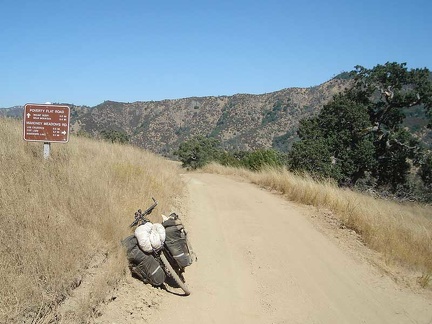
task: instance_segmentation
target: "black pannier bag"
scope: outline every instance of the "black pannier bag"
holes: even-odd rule
[[[155,286],[161,286],[165,281],[166,275],[159,263],[152,254],[146,253],[139,248],[138,242],[135,236],[131,235],[126,238],[122,241],[123,246],[126,248],[127,256],[129,262],[129,266],[132,272],[138,276],[141,280],[147,283],[148,282]]]
[[[184,268],[192,264],[193,260],[191,254],[193,254],[190,247],[189,243],[187,239],[187,234],[185,230],[183,225],[176,214],[172,213],[169,218],[161,224],[165,227],[166,233],[165,243],[171,254],[181,268]]]

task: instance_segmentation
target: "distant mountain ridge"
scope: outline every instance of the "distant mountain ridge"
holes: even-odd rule
[[[173,150],[177,149],[179,144],[194,135],[201,135],[210,136],[220,139],[225,149],[246,150],[272,147],[276,144],[287,149],[294,139],[299,120],[317,113],[322,106],[331,99],[333,95],[343,90],[348,82],[343,80],[333,79],[317,87],[305,88],[290,88],[260,95],[238,94],[231,96],[205,97],[195,97],[171,100],[127,103],[123,103],[108,101],[92,108],[84,108],[76,107],[72,122],[72,128],[75,132],[82,131],[95,135],[104,130],[115,130],[127,133],[130,137],[133,144],[165,155],[171,155]]]
[[[123,132],[130,136],[131,143],[159,154],[170,156],[174,150],[178,148],[179,144],[194,135],[203,135],[218,138],[226,149],[247,150],[275,147],[281,150],[287,150],[296,138],[296,131],[300,120],[318,113],[321,107],[326,103],[336,94],[344,90],[350,80],[336,77],[318,86],[306,88],[288,88],[273,92],[258,95],[244,94],[237,94],[230,96],[218,96],[194,97],[170,100],[125,103],[110,101],[106,101],[94,107],[80,106],[71,105],[71,129],[73,133],[87,133],[95,137],[105,130],[114,130]],[[22,106],[5,109],[0,109],[0,116],[18,117],[22,116]]]
[[[0,116],[5,116],[15,118],[22,118],[23,110],[23,106],[13,106],[15,107],[5,108],[0,108]]]
[[[220,140],[226,150],[250,150],[272,147],[281,151],[287,151],[298,138],[296,133],[300,120],[318,114],[320,110],[334,95],[343,91],[350,83],[351,77],[348,72],[344,72],[320,85],[307,88],[288,88],[273,92],[258,95],[246,94],[237,94],[230,96],[208,96],[156,101],[141,101],[129,103],[106,101],[94,107],[71,105],[71,133],[84,134],[97,137],[104,131],[117,131],[128,135],[132,144],[166,156],[172,156],[173,151],[177,149],[180,143],[195,135],[211,136]],[[432,148],[432,132],[427,127],[427,120],[422,109],[418,107],[406,112],[406,119],[404,123],[422,141]],[[8,116],[14,118],[22,118],[23,106],[0,109],[0,116]]]

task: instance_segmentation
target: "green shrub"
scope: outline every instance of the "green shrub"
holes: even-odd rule
[[[210,138],[202,136],[197,136],[185,142],[181,143],[178,150],[174,152],[174,155],[177,155],[182,163],[182,166],[186,168],[196,169],[202,167],[208,163],[212,161],[217,161],[220,154],[220,142],[214,138]]]

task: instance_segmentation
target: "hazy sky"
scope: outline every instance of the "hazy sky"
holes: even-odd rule
[[[290,87],[307,87],[321,84],[342,71],[350,71],[356,64],[370,68],[388,61],[407,62],[409,68],[426,67],[432,70],[432,2],[428,0],[394,1],[367,0],[359,1],[326,0],[292,1],[288,0],[236,1],[215,0],[211,1],[163,0],[102,0],[38,0],[0,0],[0,108],[29,103],[62,102],[93,106],[107,100],[130,102],[169,99],[196,96],[215,96],[242,93],[260,94]]]

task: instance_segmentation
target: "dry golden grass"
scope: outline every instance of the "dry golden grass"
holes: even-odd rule
[[[358,232],[369,247],[382,253],[388,262],[395,262],[411,269],[422,273],[421,285],[426,286],[431,278],[432,268],[432,210],[430,206],[410,204],[401,204],[374,198],[370,196],[339,188],[331,182],[317,182],[307,176],[296,175],[284,169],[280,170],[270,169],[255,173],[244,169],[228,168],[216,164],[212,164],[205,167],[206,172],[235,175],[245,178],[256,184],[279,192],[288,199],[300,203],[328,209],[334,212],[344,225]]]
[[[44,161],[43,156],[43,143],[23,142],[21,123],[0,118],[0,322],[22,321],[24,316],[38,317],[43,323],[45,314],[51,313],[56,303],[68,295],[74,282],[92,261],[94,256],[102,253],[107,256],[107,263],[113,262],[120,265],[102,275],[97,294],[99,298],[125,274],[126,258],[119,258],[120,242],[129,232],[128,225],[133,221],[133,213],[139,208],[147,208],[153,195],[159,202],[155,215],[175,208],[175,201],[182,193],[182,185],[176,166],[159,157],[136,148],[72,137],[68,144],[52,144],[51,159]],[[96,303],[98,298],[94,298],[89,302]],[[83,309],[90,309],[87,304]]]

